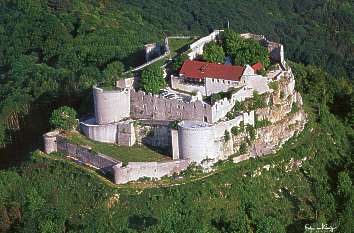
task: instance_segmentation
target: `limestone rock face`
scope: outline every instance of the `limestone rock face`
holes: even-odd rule
[[[256,140],[252,142],[249,146],[247,154],[238,157],[241,159],[236,159],[237,162],[244,160],[250,157],[257,157],[275,152],[283,144],[292,137],[303,130],[306,123],[306,114],[303,109],[303,103],[301,95],[295,91],[295,80],[293,74],[289,70],[278,82],[278,89],[271,92],[267,98],[268,106],[264,108],[256,109],[256,116],[258,120],[267,120],[271,122],[271,125],[257,129]],[[248,137],[247,133],[243,133],[232,138],[235,146],[235,152],[237,152],[240,144]]]

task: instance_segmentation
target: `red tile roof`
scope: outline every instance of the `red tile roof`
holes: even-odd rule
[[[207,78],[205,77],[211,78],[228,80],[239,81],[245,69],[244,67],[240,66],[236,66],[204,62],[191,60],[188,60],[184,62],[180,71],[180,75],[182,75],[189,78],[202,79]]]
[[[258,62],[253,65],[252,66],[252,67],[254,70],[256,72],[262,69],[263,67],[262,63],[260,62]]]

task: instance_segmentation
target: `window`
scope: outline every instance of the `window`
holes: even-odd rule
[[[204,116],[204,122],[207,122],[208,120],[206,116]]]
[[[180,109],[180,105],[177,105],[177,108]]]

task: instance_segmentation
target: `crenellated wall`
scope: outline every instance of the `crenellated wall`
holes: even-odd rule
[[[189,102],[185,102],[174,99],[168,99],[154,95],[145,93],[140,91],[131,90],[131,117],[134,119],[163,120],[165,121],[186,120],[197,120],[201,121],[212,122],[212,117],[211,106],[201,101]]]

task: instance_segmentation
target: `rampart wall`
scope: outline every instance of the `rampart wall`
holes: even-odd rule
[[[57,151],[65,154],[76,159],[81,162],[95,167],[96,168],[97,168],[104,173],[110,172],[114,172],[113,171],[112,167],[117,164],[122,165],[122,163],[102,154],[92,151],[91,149],[68,142],[65,138],[59,135],[57,137]]]
[[[188,53],[189,59],[193,60],[194,59],[199,55],[203,54],[203,51],[204,45],[212,41],[215,41],[219,34],[220,34],[221,30],[216,30],[207,36],[201,38],[190,45],[190,50],[191,48],[192,52]]]
[[[184,170],[189,166],[190,162],[187,160],[173,160],[175,161],[157,162],[132,162],[128,163],[128,165],[123,167],[119,165],[113,166],[114,182],[117,184],[121,184],[126,183],[130,181],[134,181],[145,177],[153,179],[159,179],[164,176],[170,176],[174,174],[177,174]]]
[[[189,102],[185,102],[174,99],[168,99],[161,97],[145,93],[140,91],[131,90],[131,117],[134,119],[164,120],[170,121],[181,120],[197,120],[201,121],[212,122],[212,117],[211,106],[201,101]]]
[[[164,176],[170,176],[179,173],[187,168],[190,163],[188,160],[175,160],[159,162],[130,162],[124,167],[123,163],[108,156],[93,151],[89,148],[71,143],[57,132],[53,131],[44,135],[46,153],[57,152],[61,152],[70,157],[84,164],[94,167],[104,173],[112,173],[114,177],[114,183],[121,184],[131,181],[135,181],[141,178],[148,177],[154,179],[159,179]],[[46,140],[49,136],[50,140]]]

